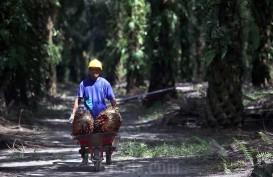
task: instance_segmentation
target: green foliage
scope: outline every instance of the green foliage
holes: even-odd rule
[[[139,157],[145,157],[147,155],[148,149],[147,145],[144,143],[137,143],[129,141],[129,142],[122,144],[122,155],[126,156]]]
[[[261,152],[257,153],[257,158],[261,160],[259,161],[264,161],[265,160],[273,157],[273,154],[270,152]]]
[[[272,2],[265,0],[260,2],[244,0],[238,1],[233,13],[229,11],[225,14],[220,13],[222,6],[220,0],[178,1],[166,1],[126,0],[114,1],[80,0],[76,1],[56,0],[25,1],[12,0],[0,2],[0,77],[5,83],[9,83],[5,89],[7,98],[8,88],[14,88],[12,96],[8,101],[22,97],[37,98],[42,95],[45,90],[45,83],[50,74],[49,68],[58,67],[58,76],[65,79],[58,80],[70,80],[77,74],[76,82],[86,74],[86,64],[90,58],[97,57],[103,60],[105,70],[103,74],[112,84],[116,80],[123,82],[127,81],[129,86],[137,86],[143,84],[144,79],[151,79],[152,90],[173,85],[177,81],[191,81],[200,78],[196,73],[204,74],[203,67],[208,68],[217,55],[224,60],[237,39],[244,45],[242,51],[244,59],[243,63],[247,73],[251,68],[251,61],[254,56],[262,56],[264,53],[258,55],[256,49],[260,46],[265,24],[272,27]],[[47,40],[48,31],[46,25],[50,15],[57,23],[52,29],[53,39],[51,44]],[[233,31],[237,31],[241,25],[243,33],[242,38]],[[272,57],[272,48],[265,54],[268,58]],[[228,0],[227,7],[231,7],[235,1]],[[225,15],[226,24],[218,21]],[[83,51],[86,51],[86,57],[82,56]],[[205,51],[202,50],[206,41]]]
[[[212,50],[209,50],[206,52],[204,58],[205,56],[205,61],[207,68],[209,66],[214,59],[217,53],[218,52],[214,49],[210,49]]]
[[[45,48],[45,52],[46,50],[49,59],[49,63],[54,66],[55,66],[61,62],[62,58],[61,51],[62,53],[62,47],[58,45],[52,44],[45,44],[44,46]]]
[[[0,75],[2,82],[0,89],[4,90],[6,104],[15,99],[26,104],[30,104],[29,100],[32,100],[32,107],[36,107],[33,103],[37,103],[37,99],[42,95],[45,88],[45,80],[48,74],[47,66],[57,63],[61,60],[61,50],[54,43],[49,45],[47,37],[48,32],[47,25],[48,21],[48,17],[56,12],[54,7],[51,7],[51,2],[45,1],[18,1],[13,0],[9,1],[1,1],[0,7],[1,15],[0,26],[1,24],[0,37],[1,50],[0,57],[0,61],[1,65],[0,70]],[[57,0],[53,2],[57,4]]]
[[[243,153],[246,158],[250,161],[253,166],[257,164],[259,162],[261,162],[269,158],[272,158],[273,156],[273,154],[270,152],[258,152],[260,151],[253,149],[255,148],[248,147],[241,141],[234,139],[239,148]],[[269,145],[272,145],[272,141],[267,135],[262,132],[258,132],[264,142],[265,142]]]
[[[178,17],[173,8],[175,2],[170,2],[170,4],[165,4],[163,0],[158,1],[150,1],[151,12],[149,14],[149,23],[151,24],[148,29],[147,38],[147,53],[149,60],[148,64],[150,72],[150,83],[149,90],[151,91],[164,88],[173,87],[176,78],[176,74],[178,73],[176,69],[178,64],[179,52],[179,41],[176,39],[179,39],[178,26]]]
[[[249,147],[241,140],[234,139],[235,142],[238,148],[243,154],[246,159],[254,166],[254,169],[252,173],[257,173],[256,167],[259,167],[260,162],[262,165],[266,160],[271,159],[272,159],[273,155],[272,152],[265,152],[258,150],[260,148],[253,147]],[[232,159],[229,159],[225,157],[221,157],[222,159],[222,164],[226,173],[231,173],[231,169],[232,170],[240,168],[244,168],[246,166],[245,164],[245,160],[237,160],[236,162],[232,162]],[[271,139],[265,134],[262,132],[258,132],[261,136],[261,138],[268,144],[266,145],[271,145],[272,143]]]
[[[178,144],[162,143],[164,144],[153,146],[151,146],[146,143],[142,142],[132,141],[127,141],[122,143],[121,145],[122,153],[120,153],[124,156],[141,157],[160,157],[181,156],[185,156],[194,155],[198,156],[203,155],[207,155],[211,153],[211,149],[208,141],[204,140],[202,140],[202,142],[193,143],[195,142],[189,142],[190,140],[188,141],[183,141]]]
[[[112,65],[108,67],[118,66],[117,65],[119,62],[119,73],[117,73],[119,78],[126,77],[126,81],[130,83],[127,84],[132,86],[136,85],[141,84],[140,82],[146,73],[147,69],[145,67],[145,60],[146,56],[144,51],[145,49],[144,45],[146,34],[147,20],[146,16],[148,8],[144,0],[138,1],[134,0],[124,1],[113,2],[113,9],[112,7],[113,18],[109,21],[110,31],[111,29],[110,35],[108,40],[107,38],[107,47],[105,53],[108,53],[107,58],[108,63]]]
[[[273,143],[271,139],[264,133],[262,132],[258,132],[261,137],[265,143],[266,142],[268,145],[272,145]]]
[[[231,161],[231,160],[221,157],[221,159],[224,170],[225,173],[228,174],[232,173],[232,171],[236,169],[239,170],[237,169],[241,169],[243,170],[245,166],[245,162],[242,160],[238,160],[234,162]]]
[[[159,103],[156,103],[151,106],[147,109],[147,113],[145,115],[141,116],[138,117],[140,121],[149,121],[158,119],[163,117],[163,116],[165,112],[166,111],[163,111],[164,104],[163,106],[162,104],[158,102]]]
[[[228,162],[225,158],[222,158],[222,163],[224,168],[224,172],[227,174],[230,174],[231,173],[231,169],[230,171],[231,167],[231,164],[229,163]]]
[[[267,74],[260,74],[260,78],[256,73],[262,73],[266,70],[269,70],[266,72],[270,72],[270,68],[266,65],[263,65],[268,69],[265,69],[258,66],[263,64],[263,61],[272,61],[273,57],[273,51],[271,46],[272,44],[272,36],[268,33],[271,33],[272,29],[273,13],[273,5],[272,1],[262,0],[263,1],[253,0],[253,1],[249,1],[249,9],[251,10],[251,14],[254,20],[253,21],[253,25],[258,26],[258,30],[255,31],[259,34],[255,35],[257,43],[259,44],[255,45],[250,45],[249,51],[254,51],[254,53],[252,57],[253,64],[252,71],[252,81],[253,85],[260,87],[261,85],[267,77],[271,77]]]
[[[236,139],[234,139],[240,150],[244,153],[245,157],[249,160],[252,165],[254,165],[258,162],[254,159],[253,155],[254,153],[254,150],[250,148],[246,147],[245,143],[244,145],[243,142]]]
[[[227,47],[234,42],[242,40],[241,39],[235,31],[239,28],[243,28],[241,22],[243,18],[248,18],[249,16],[246,9],[247,5],[246,1],[236,1],[236,3],[236,5],[233,5],[234,11],[227,11],[225,15],[226,15],[225,20],[223,20],[223,16],[219,14],[222,9],[224,5],[231,6],[234,2],[228,0],[227,4],[222,4],[220,0],[210,0],[208,8],[209,8],[209,12],[206,20],[207,24],[203,27],[206,32],[207,45],[206,50],[209,55],[205,55],[205,60],[209,60],[205,63],[210,63],[211,59],[215,56],[220,53],[221,58],[224,59],[229,48]]]
[[[256,102],[263,99],[267,99],[265,98],[269,96],[267,95],[273,94],[273,90],[271,89],[268,89],[264,90],[255,90],[248,92],[246,89],[244,94],[251,99],[249,100],[250,99],[245,99],[244,101],[244,105],[246,106],[250,104],[250,103],[254,101]]]
[[[60,0],[50,0],[50,3],[55,6],[57,7],[61,7]]]
[[[207,42],[206,53],[205,57],[209,57],[207,58],[205,58],[206,63],[210,64],[213,60],[216,55],[220,52],[221,46],[222,44],[223,48],[227,48],[225,47],[230,41],[225,37],[228,36],[228,29],[224,26],[220,26],[219,23],[219,14],[220,8],[219,10],[220,1],[218,0],[212,0],[210,1],[209,2],[209,7],[208,5],[209,11],[208,15],[206,19],[207,22],[204,28],[206,30],[205,35],[206,33]]]
[[[159,118],[162,118],[164,114],[164,111],[154,111],[154,112],[148,115],[143,116],[139,116],[139,120],[144,121],[148,121],[155,120]]]

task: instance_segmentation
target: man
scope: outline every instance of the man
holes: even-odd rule
[[[74,116],[78,108],[81,101],[82,99],[84,102],[84,108],[85,110],[89,110],[94,118],[95,120],[99,113],[107,108],[105,100],[105,98],[109,100],[110,100],[112,106],[116,108],[116,102],[114,93],[110,84],[107,80],[102,77],[100,77],[100,74],[102,70],[102,65],[100,61],[96,59],[93,60],[89,62],[89,72],[90,76],[89,76],[82,81],[79,86],[78,91],[77,98],[75,99],[73,108],[72,113],[69,119],[69,123],[72,124],[74,119]]]

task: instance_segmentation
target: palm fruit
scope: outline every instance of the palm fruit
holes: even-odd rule
[[[120,114],[117,108],[112,108],[114,107],[110,106],[109,107],[100,113],[97,117],[94,122],[94,132],[98,133],[107,132],[117,132],[119,129],[121,125],[122,119]]]
[[[94,119],[91,114],[89,110],[80,110],[78,111],[77,111],[74,117],[73,126],[73,130],[72,135],[78,135],[89,134],[93,133],[94,125]]]

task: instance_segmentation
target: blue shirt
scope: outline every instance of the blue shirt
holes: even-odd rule
[[[80,83],[77,96],[79,98],[83,98],[84,100],[84,109],[88,109],[91,113],[94,118],[96,118],[99,114],[99,113],[107,108],[106,104],[105,99],[111,100],[115,97],[111,86],[109,82],[105,79],[101,77],[98,77],[97,80],[92,80],[91,77],[87,77]]]

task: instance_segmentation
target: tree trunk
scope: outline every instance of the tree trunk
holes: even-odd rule
[[[136,40],[137,40],[135,32],[129,29],[128,44],[128,51],[129,49],[127,64],[127,76],[126,74],[127,85],[126,87],[127,93],[133,88],[138,86],[139,83],[137,83],[138,78],[140,77],[139,75],[139,71],[136,67],[137,63],[137,59],[135,58],[133,54],[137,51],[139,47]]]
[[[218,52],[213,61],[209,64],[208,79],[208,87],[207,94],[209,113],[207,117],[208,124],[212,126],[216,125],[227,126],[236,126],[240,125],[242,118],[243,114],[242,93],[242,80],[241,76],[242,62],[242,57],[241,50],[242,52],[241,35],[241,24],[231,27],[235,19],[241,16],[238,11],[237,1],[221,0],[221,4],[218,4],[219,12],[218,21],[220,27],[224,27],[228,30],[231,37],[229,42],[224,47],[221,42],[222,40],[220,37],[216,43],[218,47]]]
[[[128,53],[128,58],[126,64],[127,72],[126,76],[127,84],[127,93],[133,88],[139,87],[139,86],[144,84],[143,64],[144,57],[138,55],[137,56],[138,52],[142,51],[143,41],[142,43],[139,39],[144,39],[144,34],[146,23],[146,10],[144,10],[145,5],[145,1],[143,0],[139,0],[138,2],[134,1],[128,1],[125,5],[128,17],[127,29],[126,34],[128,34],[127,39],[128,37],[128,47],[127,45]],[[134,24],[133,26],[130,24]]]
[[[176,48],[174,40],[174,33],[171,29],[171,21],[168,17],[169,13],[171,13],[167,3],[163,0],[152,0],[151,3],[151,10],[150,23],[151,25],[149,31],[148,30],[150,53],[150,76],[149,81],[150,83],[149,88],[149,92],[166,88],[175,87],[175,61],[176,57],[175,48]],[[156,97],[152,98],[147,97],[145,104],[149,105],[155,101],[163,100],[167,93],[172,96],[175,96],[175,91],[170,92],[164,92]]]
[[[46,83],[47,85],[47,91],[48,95],[53,96],[57,93],[57,81],[56,70],[56,66],[54,65],[55,66],[50,66],[49,71],[49,76],[50,74],[49,78]]]
[[[182,81],[192,81],[192,77],[190,73],[192,73],[192,69],[190,66],[190,46],[188,25],[189,23],[187,18],[183,16],[184,17],[180,17],[180,27],[179,27],[181,31],[180,33],[181,37],[180,35],[181,41],[180,39],[181,54],[181,61],[180,63],[181,73],[180,73]]]
[[[49,63],[49,77],[46,82],[47,90],[48,95],[53,96],[57,93],[57,82],[56,69],[56,65],[51,63]],[[55,18],[55,11],[53,11],[54,13],[48,17],[47,23],[48,37],[48,44],[52,44],[53,42],[53,30]]]
[[[255,21],[259,28],[259,33],[260,39],[258,48],[256,50],[256,54],[254,59],[253,60],[252,77],[252,81],[253,85],[258,87],[265,86],[271,82],[270,71],[270,67],[268,66],[269,56],[272,55],[271,48],[271,38],[272,36],[271,25],[273,18],[273,4],[271,1],[261,0],[253,0],[251,8]]]
[[[6,110],[7,106],[6,108],[6,102],[3,90],[1,88],[0,91],[0,116],[5,116],[7,113],[7,108]]]
[[[149,91],[153,91],[166,88],[173,87],[175,86],[174,67],[173,68],[174,58],[171,58],[172,52],[174,47],[172,42],[169,37],[171,32],[170,27],[170,23],[168,19],[167,12],[167,7],[163,0],[155,0],[151,2],[151,19],[152,21],[158,18],[160,18],[161,25],[159,27],[156,23],[152,23],[148,36],[152,37],[151,38],[151,51],[152,49],[151,58],[150,82]]]
[[[208,83],[209,85],[207,93],[208,102],[209,110],[211,114],[208,118],[208,122],[210,125],[235,126],[240,125],[242,118],[243,114],[242,95],[241,87],[242,87],[240,64],[236,61],[234,61],[234,58],[241,58],[235,53],[237,48],[229,48],[230,51],[224,59],[217,56],[211,64],[210,63],[208,76],[209,78]]]

